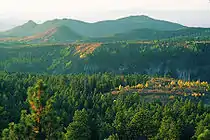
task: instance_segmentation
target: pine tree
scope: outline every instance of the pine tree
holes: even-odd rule
[[[112,136],[111,134],[107,140],[119,140],[119,138],[117,134],[112,134]]]
[[[202,134],[202,132],[203,134],[205,130],[210,130],[210,114],[206,114],[205,118],[199,122],[198,123],[196,127],[196,129],[195,133],[194,138],[198,138],[198,136]]]
[[[131,133],[127,134],[132,138],[130,139],[136,139],[141,137],[142,138],[149,138],[153,135],[155,126],[154,127],[154,122],[153,122],[150,114],[149,111],[145,110],[142,109],[142,110],[136,113],[128,125],[130,131],[129,132]]]
[[[36,135],[36,138],[40,139],[45,137],[41,129],[42,129],[41,120],[43,116],[43,111],[44,113],[45,106],[47,99],[47,94],[44,93],[44,91],[46,87],[43,82],[44,81],[39,80],[34,87],[30,87],[28,90],[28,95],[27,100],[30,106],[30,110],[32,118],[36,121],[35,122],[33,125],[33,131]]]
[[[5,111],[4,107],[1,107],[0,105],[0,134],[2,131],[7,125],[9,121],[7,117],[8,116],[8,112],[6,111]]]
[[[157,134],[157,139],[160,140],[179,140],[180,138],[180,130],[175,121],[170,117],[164,117],[162,120],[158,135]]]
[[[53,109],[52,108],[52,104],[51,100],[48,100],[49,96],[45,93],[46,86],[44,84],[42,80],[39,80],[35,86],[28,89],[28,95],[27,100],[30,106],[30,114],[27,114],[27,111],[23,110],[21,113],[21,117],[19,122],[18,124],[10,123],[9,128],[5,129],[2,133],[3,137],[4,140],[10,139],[14,140],[18,139],[28,139],[32,140],[39,139],[37,140],[48,139],[54,139],[59,138],[63,135],[60,133],[58,134],[60,128],[59,123],[60,120],[56,115]]]
[[[88,114],[86,110],[84,109],[80,110],[82,111],[76,110],[78,111],[75,111],[73,119],[73,122],[69,124],[68,128],[67,129],[67,133],[65,135],[66,139],[73,140],[86,140],[90,139],[91,135],[90,135],[91,133],[90,128],[88,124],[89,123],[88,118]]]
[[[206,129],[204,132],[199,135],[197,140],[209,140],[210,138],[210,130]]]

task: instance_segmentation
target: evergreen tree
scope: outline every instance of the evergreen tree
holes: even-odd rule
[[[134,115],[134,116],[128,125],[129,129],[130,130],[128,136],[131,138],[129,139],[145,138],[151,138],[154,133],[154,129],[155,127],[150,114],[149,111],[145,110],[141,109],[143,110],[141,110]]]
[[[119,138],[117,134],[112,134],[112,136],[111,134],[107,140],[119,140]]]
[[[18,124],[10,123],[9,128],[5,129],[4,130],[2,134],[3,135],[3,139],[11,138],[11,137],[15,139],[36,139],[40,140],[45,139],[55,139],[62,136],[61,135],[57,133],[58,128],[60,128],[59,123],[59,118],[57,118],[53,112],[50,102],[47,102],[47,101],[49,97],[45,92],[46,87],[45,86],[42,80],[39,80],[34,87],[30,87],[28,91],[28,95],[27,100],[30,106],[30,114],[27,114],[27,112],[23,110],[21,114],[21,116],[20,120]]]
[[[206,129],[204,132],[199,135],[197,140],[210,140],[210,130]]]
[[[90,128],[88,124],[89,124],[89,123],[88,119],[89,120],[87,111],[84,109],[80,110],[82,111],[77,110],[75,111],[73,119],[73,122],[69,124],[69,126],[67,128],[67,133],[65,135],[66,139],[71,140],[86,140],[90,139],[91,135],[90,135],[91,133]]]
[[[170,117],[164,117],[162,120],[158,135],[157,134],[157,139],[160,140],[179,140],[180,138],[180,130],[176,122]]]
[[[0,105],[0,134],[5,127],[6,127],[9,122],[8,117],[7,119],[8,113],[4,108],[5,107],[1,107]]]
[[[210,114],[206,114],[204,119],[203,119],[199,122],[197,124],[195,133],[194,138],[198,138],[199,135],[203,133],[204,133],[205,130],[210,130]]]

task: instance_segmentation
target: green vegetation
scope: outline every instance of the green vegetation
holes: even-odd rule
[[[128,17],[115,20],[104,21],[93,23],[88,23],[81,21],[69,19],[57,19],[50,21],[48,21],[42,24],[37,24],[32,21],[30,21],[25,24],[21,26],[16,27],[4,33],[5,34],[9,36],[18,36],[16,37],[30,36],[35,34],[44,32],[48,30],[56,27],[65,26],[71,29],[75,32],[83,36],[90,37],[97,37],[108,36],[113,34],[126,32],[129,31],[136,29],[147,28],[159,30],[174,30],[179,29],[185,27],[183,26],[178,24],[165,21],[157,20],[151,18],[146,16],[132,16]]]
[[[208,93],[210,87],[209,87],[207,82],[202,82],[198,81],[194,82],[185,81],[166,78],[152,78],[151,80],[147,81],[145,85],[140,83],[138,85],[130,87],[129,86],[125,87],[122,87],[120,84],[119,91],[120,92],[115,92],[114,90],[114,93],[121,94],[121,92],[131,91],[133,92],[148,93],[162,93],[166,94],[166,93],[182,95],[187,96],[193,96],[197,97],[199,96],[203,96]]]
[[[180,87],[182,82],[166,78],[154,78],[144,75],[115,75],[106,73],[102,74],[86,75],[81,74],[77,75],[62,75],[58,76],[52,75],[41,75],[14,73],[7,73],[1,72],[0,77],[1,84],[0,87],[0,121],[1,125],[0,130],[2,134],[1,140],[26,139],[74,139],[76,140],[91,139],[149,139],[153,140],[170,139],[204,139],[209,137],[210,111],[208,104],[204,103],[206,99],[209,99],[209,92],[202,96],[185,96],[181,94],[166,93],[161,95],[155,92],[153,100],[148,100],[149,94],[140,91],[129,89],[129,92],[123,92],[120,94],[113,94],[113,90],[121,85],[125,87],[138,87],[142,84],[149,88],[153,88],[147,85],[149,80],[154,82],[158,79],[164,81],[171,81],[170,85],[178,84]],[[209,88],[209,84],[205,82],[201,82],[195,87],[198,91],[200,86],[204,85]],[[182,85],[194,85],[199,82],[186,82]],[[186,86],[183,90],[189,90]],[[121,87],[121,92],[125,89]],[[172,94],[174,97],[170,98]]]
[[[58,74],[81,73],[91,74],[101,72],[109,72],[121,74],[130,74],[135,73],[151,75],[172,76],[170,77],[186,80],[201,80],[210,82],[209,68],[210,64],[208,60],[210,59],[209,43],[201,42],[193,42],[159,41],[155,41],[151,42],[136,42],[134,43],[130,42],[102,43],[66,44],[60,44],[26,45],[22,44],[22,45],[1,44],[0,49],[0,70],[11,72],[22,72],[39,73]]]
[[[87,23],[75,20],[65,19],[58,19],[39,24],[32,21],[1,34],[0,43],[0,139],[5,140],[84,140],[173,140],[209,140],[210,134],[210,61],[210,30],[206,28],[192,28],[169,22],[158,20],[145,16],[132,16],[115,20]]]
[[[175,40],[208,40],[210,35],[210,28],[197,28],[185,27],[181,25],[174,23],[153,19],[147,16],[131,16],[129,17],[123,18],[115,20],[104,21],[93,23],[88,23],[80,21],[68,19],[58,19],[46,22],[42,24],[37,24],[33,21],[29,21],[23,25],[2,33],[0,34],[8,37],[1,37],[0,41],[9,42],[17,42],[38,43],[61,43],[84,42],[112,42],[121,41],[156,40],[170,39]]]
[[[127,41],[132,41],[142,40],[146,41],[153,40],[162,40],[167,39],[180,41],[181,40],[209,40],[210,36],[210,29],[208,28],[184,28],[177,30],[165,31],[145,28],[143,29],[139,29],[130,31],[125,33],[120,33],[112,35],[114,36],[96,38],[92,38],[86,41],[94,42],[93,41],[105,42],[122,41],[128,40]]]

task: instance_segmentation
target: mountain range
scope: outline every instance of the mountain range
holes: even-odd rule
[[[69,28],[65,26],[59,26],[47,30],[47,31],[33,35],[21,37],[16,37],[0,38],[0,41],[15,41],[22,42],[39,43],[44,43],[48,42],[53,43],[63,43],[74,42],[75,40],[82,39],[82,36],[81,36],[73,31]],[[29,27],[31,27],[30,25]]]
[[[146,40],[163,39],[181,37],[189,37],[210,36],[210,30],[206,28],[194,28],[183,26],[183,25],[167,21],[159,20],[151,18],[147,16],[141,15],[143,16],[131,16],[114,20],[109,20],[92,23],[85,22],[77,20],[69,19],[56,19],[48,21],[41,24],[38,24],[31,20],[24,24],[11,29],[0,33],[0,41],[18,41],[34,43],[39,43],[48,42],[52,43],[69,42],[74,42],[79,40],[91,42],[92,41],[99,41],[132,40]]]

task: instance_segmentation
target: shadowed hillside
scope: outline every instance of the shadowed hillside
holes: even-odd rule
[[[20,36],[18,37],[29,36],[39,33],[44,32],[50,29],[61,26],[66,26],[73,30],[75,32],[83,36],[92,37],[99,37],[112,35],[118,33],[122,33],[130,31],[136,29],[140,29],[145,28],[159,30],[175,30],[185,27],[183,26],[175,23],[153,19],[149,17],[145,16],[129,16],[131,17],[127,17],[115,20],[111,20],[103,21],[92,23],[88,23],[81,21],[69,19],[57,19],[49,21],[47,21],[42,24],[37,24],[32,21],[27,22],[27,23],[20,26],[14,28],[2,34],[4,34],[8,36]]]
[[[65,43],[57,44],[59,43],[47,44],[25,44],[0,43],[0,70],[3,70],[11,72],[22,72],[63,74],[66,73],[86,73],[88,74],[102,72],[108,72],[125,74],[137,73],[151,75],[160,75],[164,76],[169,75],[173,77],[186,80],[195,79],[195,80],[200,79],[206,81],[210,81],[209,74],[210,67],[209,58],[210,60],[209,42],[174,42],[167,41],[163,42],[134,42],[136,43],[128,42],[102,43]]]
[[[28,36],[20,38],[15,37],[11,38],[4,38],[0,39],[0,41],[17,41],[21,42],[36,43],[46,43],[44,42],[53,43],[59,43],[74,42],[74,41],[82,39],[82,37],[78,34],[73,31],[67,27],[65,26],[59,26],[61,27],[56,27],[48,30],[42,33],[40,33],[30,36]]]
[[[210,38],[210,29],[208,28],[185,28],[177,30],[169,31],[163,31],[145,28],[144,29],[140,29],[134,30],[124,33],[120,33],[107,37],[92,38],[87,40],[87,41],[98,42],[112,42],[119,41],[144,40],[155,40],[172,39],[176,39],[181,40],[179,39],[186,40],[191,40],[193,39],[200,40],[198,39],[205,40]]]

